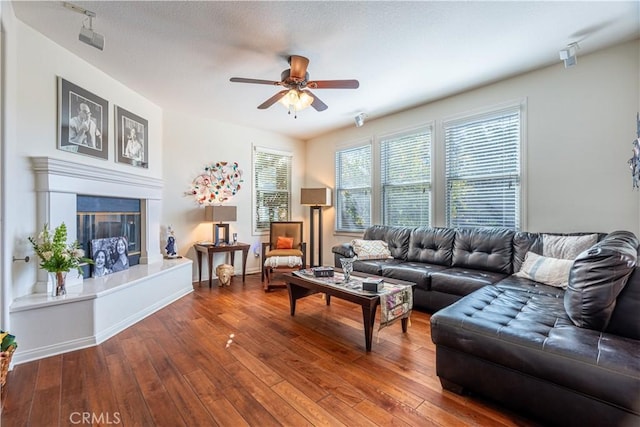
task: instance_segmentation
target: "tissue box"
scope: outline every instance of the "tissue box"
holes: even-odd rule
[[[332,267],[314,267],[312,269],[315,277],[333,277],[334,275],[334,268]]]
[[[380,292],[384,287],[384,283],[383,279],[379,279],[367,278],[362,280],[363,291]]]

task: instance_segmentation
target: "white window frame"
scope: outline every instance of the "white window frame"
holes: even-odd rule
[[[447,167],[447,153],[446,130],[448,126],[452,126],[463,123],[479,120],[485,118],[489,119],[498,116],[502,113],[506,114],[517,110],[520,114],[519,133],[520,142],[519,147],[519,186],[516,225],[515,229],[527,229],[526,200],[527,200],[526,181],[526,161],[525,157],[526,149],[526,142],[527,104],[526,99],[522,99],[485,108],[443,120],[441,128],[442,142],[444,153],[443,172],[444,190],[444,210],[445,226],[450,227],[451,225],[448,200],[449,194],[449,179]]]
[[[264,235],[269,233],[269,228],[258,228],[260,222],[258,216],[259,203],[258,198],[259,192],[267,190],[274,191],[278,191],[271,188],[265,188],[261,189],[257,188],[257,156],[261,153],[274,155],[289,158],[289,165],[287,173],[287,189],[279,192],[287,192],[287,203],[286,214],[276,219],[278,220],[289,221],[291,217],[292,191],[292,173],[293,153],[288,151],[279,150],[261,147],[257,146],[253,146],[252,159],[252,210],[252,229],[254,235]],[[270,220],[276,220],[275,218]]]

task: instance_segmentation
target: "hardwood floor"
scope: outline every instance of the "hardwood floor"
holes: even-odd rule
[[[435,352],[430,337],[429,314],[414,311],[407,334],[402,334],[399,322],[374,334],[372,352],[366,354],[361,307],[335,298],[328,307],[319,294],[300,300],[294,317],[289,316],[289,303],[286,288],[264,293],[259,275],[248,275],[244,287],[239,276],[234,277],[230,287],[220,288],[194,285],[195,292],[148,317],[98,346],[19,365],[10,372],[3,394],[1,426],[123,425],[128,426],[426,426],[432,425],[535,426],[531,421],[484,401],[443,391],[435,372]]]

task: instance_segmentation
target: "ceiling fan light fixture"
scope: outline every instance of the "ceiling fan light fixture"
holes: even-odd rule
[[[291,89],[278,101],[283,105],[289,110],[289,115],[293,110],[294,114],[309,107],[314,102],[314,98],[307,93],[299,90],[300,89]]]

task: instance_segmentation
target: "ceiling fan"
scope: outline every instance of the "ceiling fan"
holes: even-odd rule
[[[318,111],[324,111],[329,107],[308,89],[355,89],[359,87],[359,80],[323,80],[309,81],[309,73],[306,71],[310,60],[302,56],[293,55],[288,58],[290,69],[284,70],[281,74],[281,81],[274,81],[234,77],[230,79],[231,82],[261,84],[280,86],[286,88],[265,101],[256,108],[261,109],[266,109],[279,101],[289,109],[289,115],[293,110],[296,118],[298,111],[311,106]]]

